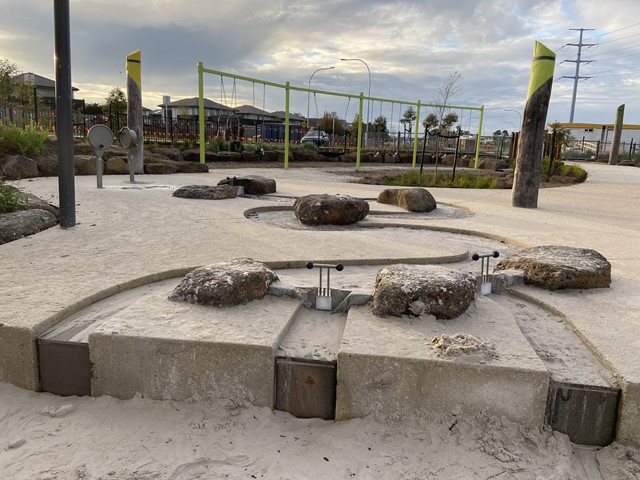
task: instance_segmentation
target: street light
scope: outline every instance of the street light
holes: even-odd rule
[[[519,111],[511,109],[506,109],[502,111],[509,112],[513,112],[518,114],[520,122],[520,125],[522,125],[522,115]]]
[[[308,88],[310,91],[311,87],[311,81],[313,77],[317,72],[325,70],[330,70],[336,68],[333,66],[329,67],[326,67],[320,68],[314,71],[311,75],[308,82]],[[310,92],[308,92],[308,98],[307,119],[307,128],[310,129],[309,113],[310,99]]]
[[[365,61],[361,59],[357,58],[341,58],[340,61],[358,61],[364,64],[367,69],[368,73],[368,91],[367,114],[367,120],[365,134],[365,146],[368,146],[368,140],[369,118],[370,107],[371,87],[371,73],[369,67]]]

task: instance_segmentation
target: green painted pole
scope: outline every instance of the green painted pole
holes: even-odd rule
[[[616,122],[614,126],[614,129],[608,165],[618,165],[620,143],[623,126],[625,105],[623,104],[618,107],[616,115]]]
[[[198,88],[199,94],[198,105],[199,127],[199,143],[200,163],[205,164],[205,148],[206,146],[204,112],[204,91],[203,68],[203,63],[198,61]]]
[[[413,154],[412,167],[416,168],[417,152],[419,137],[419,125],[420,117],[421,101],[418,99],[417,104],[415,127],[414,137]]]
[[[285,129],[284,140],[285,144],[284,155],[284,168],[288,170],[289,153],[289,149],[290,131],[289,127],[290,123],[289,119],[290,97],[290,83],[291,82],[287,81],[285,87]]]
[[[361,91],[359,98],[358,126],[357,137],[356,165],[356,169],[360,168],[361,155],[362,141],[362,115],[363,109],[364,95]]]
[[[483,122],[484,106],[483,104],[480,108],[480,116],[476,142],[475,157],[474,168],[477,169],[479,162],[479,157],[481,142],[481,138]]]
[[[536,208],[537,204],[540,181],[546,119],[551,95],[556,54],[541,43],[536,41],[535,43],[530,82],[524,111],[521,138],[518,148],[511,199],[513,207],[530,208]]]

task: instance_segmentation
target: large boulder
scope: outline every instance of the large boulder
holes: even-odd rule
[[[607,288],[611,282],[611,264],[597,251],[589,249],[564,246],[539,246],[524,250],[510,257],[499,262],[495,267],[495,271],[516,269],[523,271],[525,283],[550,290],[573,289]]]
[[[472,275],[449,269],[441,266],[425,265],[393,265],[378,271],[373,294],[373,311],[375,315],[382,317],[409,315],[433,315],[439,319],[452,319],[464,313],[475,298],[476,286],[476,280]]]
[[[38,168],[36,161],[21,155],[13,155],[4,159],[0,165],[0,175],[12,180],[37,177],[39,175]]]
[[[57,219],[52,213],[46,210],[38,209],[28,209],[0,215],[0,245],[30,235],[34,234],[54,226],[57,224]]]
[[[194,149],[190,150],[185,150],[182,154],[184,161],[195,162],[197,163],[200,162],[200,153],[199,149]],[[206,150],[205,153],[205,162],[212,162],[218,160],[218,154],[212,151]]]
[[[97,165],[96,156],[86,155],[74,155],[74,167],[75,175],[97,175]]]
[[[267,294],[270,284],[278,280],[277,275],[262,263],[247,258],[243,258],[201,267],[190,272],[175,288],[168,297],[173,301],[179,301],[217,307],[223,307],[243,304],[253,300],[262,298]]]
[[[35,159],[36,160],[39,176],[47,177],[54,176],[58,176],[58,159],[57,155],[41,155]]]
[[[178,188],[173,194],[174,197],[193,199],[220,200],[222,199],[235,198],[236,196],[234,189],[230,186],[226,185],[219,186],[205,185],[188,185]]]
[[[174,174],[178,172],[177,166],[173,164],[163,163],[148,163],[144,165],[144,172],[147,174]]]
[[[377,203],[391,204],[412,212],[429,212],[434,210],[437,206],[436,201],[429,191],[423,188],[404,188],[402,189],[386,189],[381,192],[377,199]]]
[[[177,172],[180,173],[209,173],[209,168],[207,164],[188,162],[184,161],[176,162]]]
[[[113,156],[106,159],[105,164],[105,174],[129,174],[129,168],[128,163],[126,157],[117,156]]]
[[[364,200],[349,196],[317,194],[297,198],[294,204],[294,212],[298,220],[305,225],[347,225],[355,223],[365,218],[369,212],[369,204]]]
[[[179,148],[172,147],[155,147],[150,150],[153,154],[164,156],[170,159],[175,161],[179,161],[183,160],[182,154]]]
[[[256,175],[249,175],[242,177],[228,177],[218,182],[218,185],[226,185],[239,186],[243,187],[245,195],[262,195],[274,193],[276,192],[276,180]]]

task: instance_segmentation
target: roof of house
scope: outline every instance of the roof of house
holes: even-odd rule
[[[242,105],[235,109],[238,114],[245,115],[254,115],[261,116],[276,117],[271,113],[266,111],[255,107],[250,105]]]
[[[27,72],[18,74],[12,77],[12,80],[19,81],[32,82],[37,87],[55,89],[55,81],[37,74],[31,72]],[[73,91],[78,91],[79,89],[75,87],[72,87]]]
[[[292,120],[297,121],[301,121],[306,120],[306,117],[299,115],[301,114],[290,113],[289,116],[290,121]],[[275,111],[270,114],[278,118],[284,119],[285,117],[285,111]]]
[[[193,98],[188,98],[174,101],[167,104],[168,107],[199,107],[199,97],[191,97]],[[204,100],[204,108],[206,109],[233,110],[229,107],[206,98]],[[164,107],[164,104],[159,104],[158,107]]]

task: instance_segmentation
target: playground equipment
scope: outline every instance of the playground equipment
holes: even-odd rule
[[[413,166],[416,167],[417,149],[420,123],[420,113],[421,107],[443,107],[435,104],[424,104],[419,100],[415,102],[366,96],[362,92],[358,95],[292,86],[288,80],[284,85],[273,82],[250,77],[242,76],[205,68],[202,62],[198,62],[199,112],[199,139],[205,139],[204,107],[204,74],[217,75],[221,77],[221,82],[223,86],[223,77],[234,78],[234,93],[237,80],[260,84],[283,90],[285,94],[284,117],[284,169],[288,168],[290,133],[290,93],[293,91],[326,95],[351,99],[358,99],[358,118],[362,118],[364,102],[379,101],[383,103],[398,103],[416,107],[417,111],[413,136],[414,140],[413,157]],[[475,154],[476,158],[476,166],[478,161],[484,106],[474,107],[447,105],[449,109],[472,110],[480,112]],[[362,122],[358,123],[356,158],[356,168],[360,168],[360,163],[362,148]],[[205,142],[200,140],[200,162],[205,163]]]

